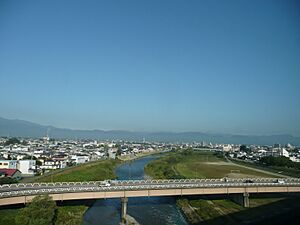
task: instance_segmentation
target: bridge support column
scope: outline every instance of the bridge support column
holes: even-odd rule
[[[124,224],[126,224],[127,206],[128,199],[127,197],[123,197],[122,199],[121,197],[121,211],[122,209],[121,214],[121,222]]]
[[[250,206],[249,197],[249,193],[245,192],[246,193],[236,194],[231,194],[230,197],[232,201],[246,208],[249,208]]]

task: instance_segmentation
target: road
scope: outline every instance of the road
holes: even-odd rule
[[[223,188],[246,187],[271,187],[282,186],[286,187],[293,186],[300,186],[300,179],[293,178],[285,179],[280,179],[279,183],[277,178],[255,178],[251,179],[247,178],[241,179],[231,179],[227,178],[225,179],[185,179],[163,180],[126,180],[122,181],[116,180],[111,181],[73,182],[49,183],[31,183],[23,184],[25,183],[5,185],[0,186],[0,198],[5,198],[15,196],[24,196],[29,195],[63,193],[86,192],[96,192],[119,191],[144,190],[163,190],[170,189],[209,188]],[[109,183],[109,186],[104,184]]]

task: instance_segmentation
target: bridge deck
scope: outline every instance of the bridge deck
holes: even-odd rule
[[[77,182],[45,183],[13,184],[0,186],[0,205],[6,205],[30,202],[33,197],[42,194],[49,194],[55,200],[62,201],[67,200],[90,199],[112,198],[158,196],[169,196],[213,194],[226,194],[249,193],[268,193],[291,192],[300,192],[300,179],[288,179],[260,178],[255,179],[191,179],[169,180],[142,180],[112,181]]]

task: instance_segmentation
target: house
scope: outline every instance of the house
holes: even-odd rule
[[[21,173],[18,169],[0,169],[0,177],[7,177],[14,178],[18,180],[21,179],[22,176]]]
[[[0,169],[17,169],[17,161],[15,160],[0,160]]]

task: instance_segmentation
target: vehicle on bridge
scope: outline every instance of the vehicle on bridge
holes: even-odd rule
[[[110,187],[111,185],[111,181],[109,180],[104,180],[106,181],[101,181],[99,185],[99,187],[104,187],[102,186],[106,187]]]
[[[243,182],[245,183],[254,183],[254,181],[250,179],[248,179]]]

